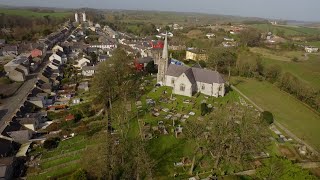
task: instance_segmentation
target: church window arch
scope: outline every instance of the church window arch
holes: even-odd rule
[[[180,91],[185,91],[185,85],[184,84],[180,84]]]

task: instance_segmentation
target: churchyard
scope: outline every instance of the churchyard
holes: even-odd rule
[[[186,122],[192,122],[201,121],[210,114],[201,115],[201,104],[206,103],[212,114],[224,108],[228,108],[231,114],[241,113],[243,108],[248,108],[254,116],[259,116],[260,112],[252,105],[244,100],[239,94],[232,90],[227,93],[225,97],[216,98],[207,96],[200,94],[195,94],[192,98],[176,95],[172,95],[170,87],[153,87],[151,82],[149,86],[144,84],[143,89],[149,90],[132,104],[132,114],[136,114],[137,118],[132,119],[130,125],[132,129],[128,136],[138,136],[148,142],[148,150],[152,158],[156,160],[156,176],[160,179],[168,179],[168,174],[171,178],[176,175],[178,179],[189,177],[188,172],[191,166],[192,157],[194,153],[195,142],[186,138],[184,134]],[[293,159],[301,160],[309,159],[305,156],[300,156],[298,148],[302,147],[298,145],[291,139],[274,127],[270,132],[270,137],[272,140],[270,147],[260,155],[266,157],[270,155],[278,155],[289,156]],[[209,155],[197,155],[198,162],[197,162],[193,172],[203,178],[207,177],[212,170],[214,162]],[[223,171],[228,174],[239,171],[254,168],[256,162],[252,162],[244,165],[241,170],[236,168],[231,165],[226,165]]]

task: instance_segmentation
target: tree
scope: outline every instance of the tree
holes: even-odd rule
[[[267,123],[263,121],[259,118],[255,116],[255,111],[248,109],[233,104],[226,107],[221,108],[217,111],[209,116],[207,128],[207,137],[206,146],[212,157],[215,162],[214,167],[217,168],[221,165],[221,162],[236,165],[240,165],[248,159],[253,155],[258,154],[264,150],[269,145],[268,132],[268,127]],[[234,112],[230,112],[231,108]]]
[[[87,175],[86,171],[82,169],[79,169],[73,173],[71,179],[74,180],[87,180]]]
[[[261,33],[256,30],[257,29],[253,29],[249,28],[251,29],[246,29],[240,32],[239,36],[240,40],[240,44],[242,44],[242,45],[251,47],[258,46],[260,43],[261,37]]]
[[[274,122],[274,118],[272,113],[268,111],[263,111],[261,114],[261,118],[269,124],[272,124]]]
[[[57,147],[59,145],[60,139],[59,137],[54,137],[56,138],[50,138],[45,141],[43,145],[44,148],[47,149],[53,149]]]
[[[145,68],[147,72],[151,74],[152,73],[157,73],[158,71],[156,67],[155,66],[154,61],[150,61],[146,66],[146,68]]]
[[[267,80],[273,83],[277,81],[278,79],[279,78],[280,78],[282,70],[281,66],[277,65],[269,65],[271,66],[267,66],[264,70],[264,73],[263,73]]]
[[[206,115],[209,111],[208,107],[206,103],[202,103],[201,106],[201,114],[202,116]]]
[[[313,180],[318,179],[309,173],[309,172],[294,164],[289,160],[281,157],[272,157],[263,161],[263,165],[258,168],[256,172],[256,177],[260,179],[275,180],[288,180],[286,179],[294,180],[298,180],[302,179],[307,180]]]

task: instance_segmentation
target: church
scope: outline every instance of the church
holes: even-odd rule
[[[172,64],[168,54],[168,41],[166,35],[162,55],[156,62],[158,66],[157,83],[163,86],[168,86],[173,88],[172,93],[175,94],[191,97],[194,94],[198,92],[209,96],[220,97],[225,95],[225,82],[221,75],[217,71],[213,71],[205,69],[193,67],[189,67],[184,65],[180,65]]]

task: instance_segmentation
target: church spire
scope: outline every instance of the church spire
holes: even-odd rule
[[[168,44],[167,35],[167,31],[165,37],[163,52],[162,55],[162,59],[169,59],[168,54]]]

